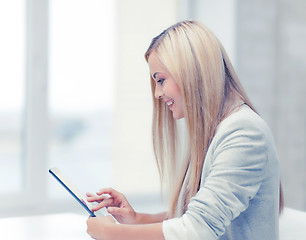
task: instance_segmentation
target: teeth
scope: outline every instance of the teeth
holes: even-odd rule
[[[173,99],[172,101],[167,102],[168,107],[169,106],[173,104],[174,103]]]

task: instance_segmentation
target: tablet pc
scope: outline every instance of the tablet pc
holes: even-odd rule
[[[96,217],[96,216],[92,210],[91,211],[92,207],[91,203],[87,202],[86,197],[86,196],[81,193],[70,181],[67,177],[63,175],[61,171],[57,168],[52,168],[48,170],[54,178],[73,196],[83,207],[92,217]]]

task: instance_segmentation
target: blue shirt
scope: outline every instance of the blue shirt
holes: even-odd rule
[[[164,221],[163,226],[163,233],[166,240],[196,239],[211,240],[217,239],[226,240],[278,240],[279,202],[279,186],[280,182],[279,171],[279,163],[272,136],[269,129],[263,120],[247,106],[243,106],[240,110],[232,114],[221,122],[206,155],[202,173],[200,188],[195,197],[191,198],[187,211],[182,216]]]

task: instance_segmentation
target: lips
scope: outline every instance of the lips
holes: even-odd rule
[[[167,106],[169,107],[173,105],[174,104],[174,100],[170,100],[166,102]]]

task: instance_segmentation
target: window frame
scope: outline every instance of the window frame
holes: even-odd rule
[[[50,108],[48,100],[49,67],[49,40],[50,26],[49,22],[50,16],[50,11],[49,0],[25,0],[25,57],[24,61],[25,67],[24,79],[25,83],[25,89],[21,138],[21,146],[22,182],[22,190],[14,193],[0,193],[0,217],[8,217],[67,212],[73,212],[82,214],[78,203],[71,198],[60,199],[52,198],[49,193],[48,184],[53,180],[48,171],[49,151],[49,112]]]
[[[25,51],[25,92],[22,134],[22,151],[21,164],[23,165],[22,178],[23,179],[22,188],[20,192],[9,194],[1,194],[0,203],[0,217],[8,216],[23,215],[28,214],[33,211],[37,213],[43,211],[44,207],[48,201],[47,196],[47,160],[48,110],[47,95],[48,73],[48,45],[49,17],[48,0],[25,0],[25,30],[26,34]]]

